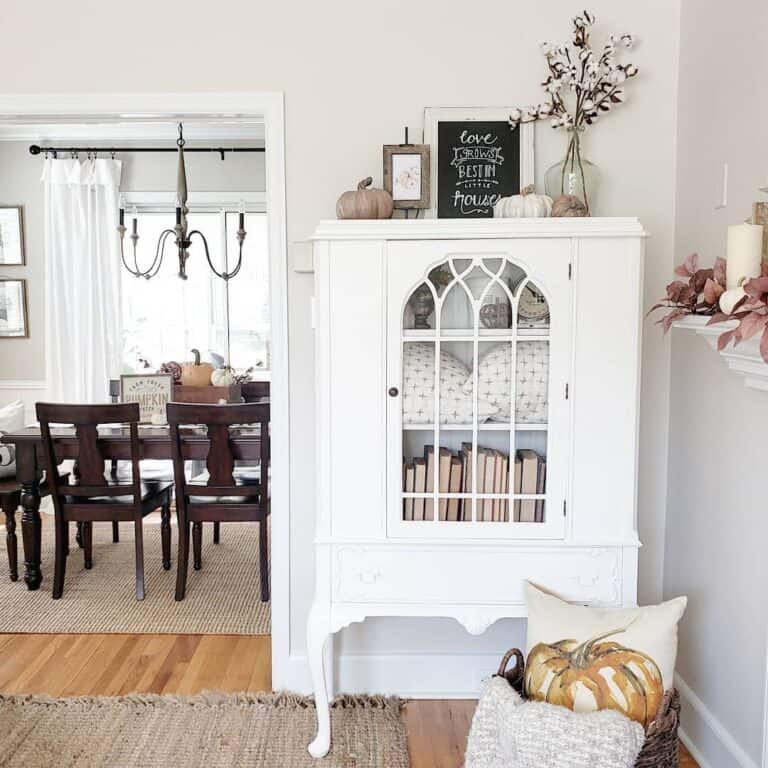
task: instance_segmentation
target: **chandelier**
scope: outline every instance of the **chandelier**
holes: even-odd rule
[[[157,274],[162,264],[168,242],[172,237],[175,244],[179,268],[178,277],[187,280],[186,265],[190,255],[189,250],[196,239],[201,243],[209,266],[214,275],[227,282],[238,274],[242,265],[242,248],[247,233],[244,228],[245,206],[242,201],[238,208],[239,217],[236,235],[238,243],[238,260],[233,270],[218,270],[212,262],[207,241],[203,233],[198,230],[189,230],[187,216],[189,212],[187,205],[188,193],[184,149],[183,125],[179,122],[177,145],[178,162],[175,216],[175,226],[162,231],[156,244],[154,258],[146,269],[142,269],[138,262],[137,247],[139,238],[138,229],[138,216],[136,206],[132,207],[132,228],[129,236],[132,244],[132,260],[126,258],[124,244],[126,230],[125,223],[125,202],[121,199],[119,207],[119,224],[117,228],[120,238],[120,251],[123,265],[134,276],[150,279]],[[228,265],[225,251],[225,266]]]

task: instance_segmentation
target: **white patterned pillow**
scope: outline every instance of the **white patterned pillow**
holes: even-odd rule
[[[432,343],[405,343],[403,355],[403,424],[431,424],[434,419],[435,348]],[[440,357],[440,424],[472,424],[473,406],[471,372],[461,361],[449,352],[441,348]],[[478,405],[479,421],[483,421],[496,414],[496,409],[481,401]],[[467,392],[466,383],[469,378],[469,388]]]
[[[516,414],[515,419],[517,423],[547,423],[548,412],[549,344],[543,341],[527,341],[518,343],[516,367]],[[480,399],[490,407],[496,410],[495,419],[508,421],[510,417],[511,370],[512,344],[504,343],[491,348],[480,361],[478,376]],[[465,384],[464,392],[472,394],[472,382],[470,378]]]
[[[0,408],[0,435],[18,430],[24,428],[24,405],[22,401],[18,400]],[[13,445],[0,444],[0,478],[5,477],[13,477],[16,473],[16,462],[15,449]]]

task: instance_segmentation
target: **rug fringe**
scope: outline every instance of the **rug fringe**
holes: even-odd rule
[[[0,695],[0,707],[7,705],[87,707],[122,704],[129,706],[141,705],[151,707],[171,704],[178,706],[204,706],[209,707],[244,706],[258,704],[281,708],[288,707],[315,708],[314,697],[285,691],[227,693],[215,691],[206,691],[190,696],[143,693],[135,693],[116,697],[100,696],[55,697],[43,694]],[[330,703],[333,708],[392,709],[400,710],[404,703],[397,696],[341,694]]]

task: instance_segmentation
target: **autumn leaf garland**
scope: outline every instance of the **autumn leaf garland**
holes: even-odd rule
[[[722,333],[718,338],[718,349],[722,351],[733,341],[734,346],[761,333],[760,352],[763,360],[768,364],[768,264],[763,264],[763,275],[746,281],[738,288],[726,292],[726,259],[716,258],[713,268],[700,269],[698,254],[692,254],[674,269],[676,275],[687,280],[676,280],[667,285],[666,297],[650,309],[648,314],[660,309],[671,310],[657,322],[666,334],[676,321],[688,315],[709,316],[708,326],[732,320],[737,322],[737,326]]]

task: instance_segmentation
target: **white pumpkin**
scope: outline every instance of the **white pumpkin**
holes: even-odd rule
[[[551,214],[553,201],[548,195],[535,194],[535,188],[531,185],[522,189],[520,194],[500,199],[494,206],[494,218],[526,218],[549,217]]]
[[[223,367],[213,371],[211,375],[211,382],[213,386],[227,387],[232,385],[234,382],[234,373],[231,368]]]

